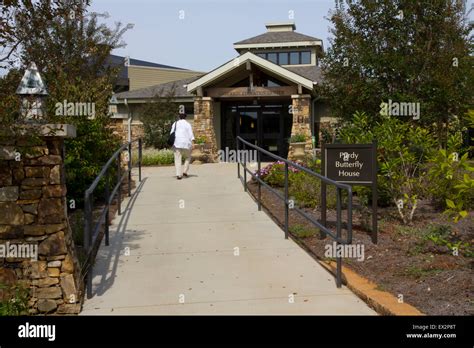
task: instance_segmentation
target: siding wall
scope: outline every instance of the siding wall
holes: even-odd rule
[[[179,70],[156,68],[133,66],[129,66],[128,70],[128,74],[130,83],[130,90],[135,90],[173,81],[175,81],[199,75],[203,73],[194,71],[186,70]]]

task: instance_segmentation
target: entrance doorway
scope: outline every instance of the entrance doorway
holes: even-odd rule
[[[244,104],[241,102],[228,102],[222,103],[221,142],[223,151],[226,147],[232,149],[236,149],[236,137],[239,136],[251,143],[263,148],[268,151],[282,157],[286,158],[288,153],[288,139],[291,134],[292,120],[292,116],[289,112],[289,103],[273,102],[254,104]],[[269,158],[262,158],[262,160],[269,160]]]

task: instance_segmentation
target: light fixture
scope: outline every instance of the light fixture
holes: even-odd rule
[[[15,93],[21,97],[21,114],[29,121],[35,121],[42,120],[44,115],[44,100],[48,94],[46,87],[39,72],[35,63],[31,62],[25,72]]]

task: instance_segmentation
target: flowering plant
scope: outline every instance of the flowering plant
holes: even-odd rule
[[[263,168],[260,169],[260,171],[255,171],[255,175],[271,185],[279,186],[283,186],[284,180],[285,162],[281,161],[277,161],[269,164]],[[289,165],[288,167],[289,173],[298,173],[300,170],[293,166]],[[297,165],[305,166],[303,162],[297,161]]]

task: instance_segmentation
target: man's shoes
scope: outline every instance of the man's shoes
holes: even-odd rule
[[[180,180],[182,179],[182,176],[177,176],[177,179]]]
[[[188,177],[188,174],[187,173],[183,173],[184,178],[185,177]]]

